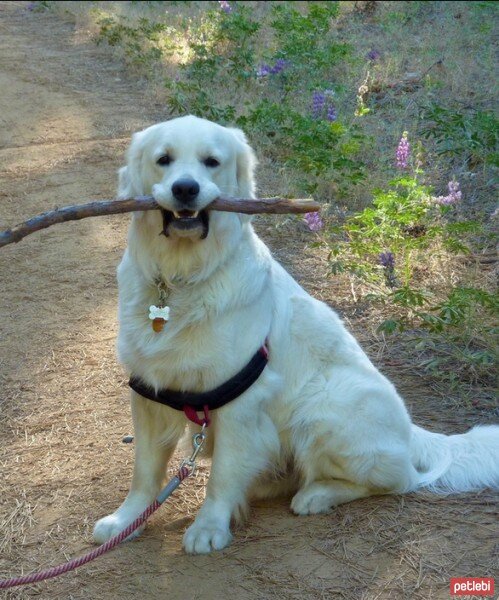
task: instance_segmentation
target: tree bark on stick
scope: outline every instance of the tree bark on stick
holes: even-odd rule
[[[40,214],[28,220],[0,233],[0,247],[17,242],[30,234],[58,223],[91,217],[129,212],[160,209],[160,207],[151,195],[132,199],[95,201],[80,205],[73,205]],[[249,214],[266,213],[270,214],[303,213],[316,212],[320,210],[320,205],[311,199],[293,199],[277,198],[247,199],[220,197],[205,208],[211,210]]]

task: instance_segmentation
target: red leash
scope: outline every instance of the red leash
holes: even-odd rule
[[[124,540],[147,520],[162,504],[158,499],[168,489],[168,493],[164,499],[166,499],[186,477],[192,474],[186,466],[182,466],[179,470],[175,477],[171,479],[158,498],[124,530],[93,550],[82,556],[78,557],[54,567],[27,575],[4,580],[0,580],[0,589],[6,589],[21,585],[35,583],[58,576],[80,567],[88,563],[112,549]]]
[[[149,507],[142,513],[124,530],[93,550],[82,556],[48,569],[23,576],[0,580],[0,589],[7,589],[21,585],[35,583],[61,575],[84,565],[114,548],[124,540],[148,519],[186,478],[194,474],[196,466],[196,458],[206,438],[204,431],[207,425],[205,422],[201,432],[193,435],[193,451],[190,457],[183,461],[177,473],[167,484]],[[208,423],[210,418],[205,413]]]

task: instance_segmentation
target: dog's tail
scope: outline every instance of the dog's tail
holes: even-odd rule
[[[413,424],[412,428],[411,451],[411,459],[419,475],[417,488],[425,487],[437,493],[454,493],[476,491],[489,487],[499,489],[499,425],[477,426],[463,434],[449,436],[430,432]]]

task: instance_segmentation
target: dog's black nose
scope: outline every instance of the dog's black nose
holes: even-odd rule
[[[179,201],[187,204],[193,201],[199,193],[200,189],[199,185],[196,181],[192,179],[184,178],[185,179],[180,179],[174,182],[171,189],[174,197]]]

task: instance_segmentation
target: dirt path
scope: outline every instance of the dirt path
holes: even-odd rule
[[[110,217],[60,225],[0,251],[0,380],[1,386],[0,577],[54,565],[89,548],[94,520],[116,508],[129,487],[133,449],[120,441],[131,429],[125,377],[115,360],[116,294],[115,271],[125,244],[127,217]],[[254,506],[248,525],[237,531],[232,547],[212,556],[188,557],[181,550],[182,533],[201,503],[208,465],[155,516],[143,536],[71,575],[1,595],[8,598],[77,599],[167,598],[171,600],[273,598],[277,599],[362,598],[448,598],[448,577],[493,575],[494,501],[498,499],[487,493],[443,500],[430,495],[372,498],[341,507],[328,516],[299,518],[290,515],[287,500]],[[161,107],[146,103],[140,84],[131,81],[103,51],[76,38],[73,27],[49,13],[29,13],[23,3],[0,2],[0,222],[2,228],[53,206],[114,196],[115,175],[131,132],[167,116]],[[316,278],[323,272],[318,257],[303,253],[304,241],[277,234],[263,223],[260,228],[268,242],[309,289],[332,302],[335,289]],[[451,410],[432,400],[419,381],[408,377],[398,378],[399,387],[419,420],[440,429],[462,430],[476,421],[476,413]]]

